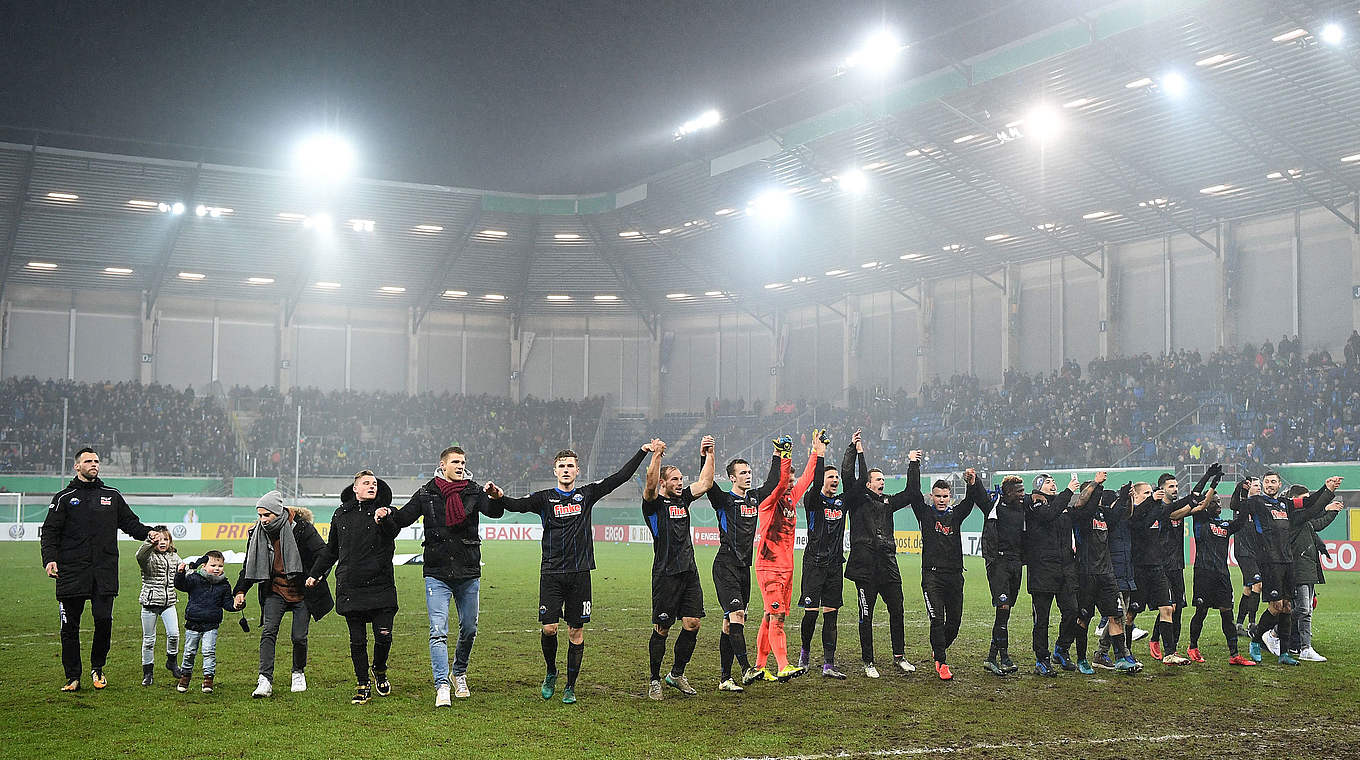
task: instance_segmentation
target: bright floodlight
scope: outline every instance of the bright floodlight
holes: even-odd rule
[[[780,219],[788,215],[791,208],[791,202],[787,194],[782,190],[768,190],[757,196],[748,204],[746,211],[749,216],[771,219]]]
[[[1332,22],[1325,25],[1322,29],[1319,36],[1322,41],[1329,45],[1337,45],[1341,43],[1345,36],[1345,29],[1340,24]]]
[[[847,192],[854,194],[858,194],[867,190],[868,184],[868,180],[865,174],[859,169],[850,169],[838,175],[837,181],[840,187]]]
[[[293,155],[295,169],[301,174],[315,178],[333,181],[341,179],[351,174],[356,167],[357,157],[353,147],[348,141],[337,135],[326,133],[305,138],[297,147]]]
[[[862,67],[875,72],[883,72],[892,68],[901,52],[906,48],[890,29],[880,29],[869,36],[861,46],[844,61],[843,68],[848,69]]]
[[[698,116],[685,122],[675,130],[674,135],[677,140],[701,130],[712,128],[719,124],[721,120],[721,114],[716,109],[709,109]]]
[[[1061,135],[1065,126],[1062,116],[1057,110],[1048,106],[1038,106],[1031,110],[1026,116],[1023,122],[1023,127],[1026,135],[1031,136],[1045,143]]]
[[[1188,87],[1188,83],[1185,77],[1178,72],[1173,71],[1164,75],[1161,79],[1160,83],[1163,90],[1166,94],[1172,97],[1179,97],[1185,94]]]

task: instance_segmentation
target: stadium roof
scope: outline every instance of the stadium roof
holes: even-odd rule
[[[1099,270],[1101,245],[1186,233],[1213,249],[1218,221],[1322,206],[1355,228],[1360,184],[1360,3],[1163,0],[1115,4],[808,120],[772,129],[761,139],[734,151],[696,159],[613,193],[544,197],[365,179],[321,190],[278,171],[0,143],[0,253],[4,282],[146,291],[152,304],[161,294],[280,300],[290,310],[303,301],[359,302],[429,309],[488,309],[520,314],[635,312],[642,316],[740,311],[764,318],[778,308],[812,302],[833,303],[845,294],[907,288],[924,279],[972,272],[995,282],[1003,265],[1062,256]],[[841,186],[850,169],[862,171],[866,187],[858,194]],[[1054,119],[1066,126],[1061,135],[1042,141],[1036,133]],[[1355,32],[1337,41],[1323,41],[1327,23]]]

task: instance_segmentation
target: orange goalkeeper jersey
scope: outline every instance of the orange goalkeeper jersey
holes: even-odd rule
[[[786,487],[778,489],[759,505],[759,527],[757,533],[758,538],[754,564],[756,569],[792,570],[794,566],[795,531],[797,520],[797,505],[811,484],[815,473],[816,456],[812,456],[809,460],[803,472],[791,489]],[[781,483],[786,483],[791,473],[791,459],[781,461]]]

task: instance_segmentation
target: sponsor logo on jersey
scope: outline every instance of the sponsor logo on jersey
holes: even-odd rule
[[[758,507],[747,502],[743,502],[740,509],[740,513],[741,517],[745,518],[758,517]]]
[[[100,497],[100,504],[103,506],[112,506],[112,497]]]
[[[824,518],[829,521],[834,521],[842,519],[843,515],[843,511],[839,508],[835,509],[826,508],[824,511]],[[837,501],[837,505],[841,502]]]
[[[673,505],[669,505],[669,517],[672,519],[683,519],[688,517],[687,507],[684,505],[671,504]]]
[[[1108,526],[1106,521],[1098,518],[1093,518],[1091,526],[1093,530],[1108,531]]]
[[[1149,526],[1150,528],[1151,529],[1158,529],[1160,526],[1160,520],[1156,521],[1155,521]]]
[[[946,536],[954,534],[953,526],[937,521],[936,520],[935,526],[936,532]]]
[[[1271,512],[1272,517],[1276,520],[1289,520],[1288,513],[1286,510],[1272,509]]]
[[[582,505],[579,503],[554,503],[553,508],[554,516],[560,518],[578,516],[582,514]]]
[[[1220,537],[1227,537],[1229,534],[1226,528],[1217,524],[1210,523],[1209,526],[1213,535]]]
[[[782,508],[784,517],[791,520],[796,517],[796,510],[792,506],[786,505]]]

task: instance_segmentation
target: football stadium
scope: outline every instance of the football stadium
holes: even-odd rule
[[[997,0],[840,2],[297,3],[223,5],[19,3],[0,11],[6,97],[0,99],[0,613],[0,757],[536,757],[737,759],[1360,756],[1360,1],[1343,0]]]

